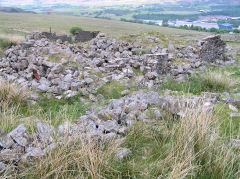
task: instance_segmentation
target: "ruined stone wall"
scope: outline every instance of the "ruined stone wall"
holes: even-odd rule
[[[82,31],[78,31],[75,35],[75,42],[82,42],[89,41],[95,38],[96,38],[99,33],[99,32]]]
[[[222,39],[221,41],[221,36],[219,35],[213,35],[215,36],[210,36],[205,38],[199,43],[200,47],[200,51],[199,55],[201,60],[206,61],[227,60],[224,54],[225,50],[226,44]]]
[[[39,39],[45,38],[52,41],[55,41],[59,39],[64,42],[67,41],[72,41],[72,37],[65,35],[56,35],[56,33],[46,32],[35,32],[37,33],[33,33],[30,38],[36,40],[41,40]]]

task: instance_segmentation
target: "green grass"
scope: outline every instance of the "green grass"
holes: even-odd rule
[[[239,119],[233,119],[229,118],[230,110],[227,105],[222,104],[218,104],[214,115],[207,114],[195,115],[199,112],[189,112],[187,117],[176,119],[169,115],[164,116],[161,121],[157,121],[156,125],[145,123],[138,121],[121,140],[118,144],[131,150],[132,154],[120,162],[113,159],[113,150],[108,150],[115,145],[107,145],[102,148],[81,145],[77,139],[72,146],[67,141],[65,146],[60,146],[46,157],[40,161],[37,167],[25,167],[23,173],[29,178],[39,177],[54,178],[95,178],[99,177],[106,178],[157,178],[160,176],[163,178],[233,178],[239,168],[239,150],[235,154],[233,149],[226,145],[228,138],[237,138],[240,134]],[[161,39],[164,46],[166,46],[168,41],[177,38],[176,44],[179,37],[194,40],[206,35],[205,33],[201,33],[189,31],[137,24],[81,17],[64,16],[50,15],[10,14],[0,13],[0,35],[6,36],[9,40],[11,35],[24,36],[19,31],[24,31],[23,33],[29,33],[34,30],[48,30],[50,25],[54,31],[61,33],[69,33],[69,29],[74,26],[79,26],[86,30],[99,30],[106,33],[111,36],[118,37],[124,35],[126,39],[133,42],[135,37],[130,37],[127,35],[134,33],[140,34],[141,38],[146,35],[150,35],[155,36]],[[84,115],[86,111],[93,104],[85,97],[85,102],[81,101],[82,97],[80,93],[78,96],[68,99],[63,98],[59,100],[42,94],[42,100],[38,101],[35,106],[30,106],[24,101],[19,104],[8,105],[4,106],[1,103],[0,125],[7,133],[20,124],[25,124],[30,129],[34,128],[36,122],[35,117],[56,127],[60,124],[67,120],[74,122],[82,115]],[[232,66],[228,66],[222,69],[213,69],[213,72],[207,72],[200,75],[196,75],[183,82],[178,83],[171,79],[168,80],[159,87],[163,90],[168,89],[176,91],[182,91],[198,95],[202,92],[208,91],[211,92],[236,92],[240,90],[239,84],[235,85],[235,81],[240,81],[239,63]],[[99,88],[96,95],[100,94],[104,96],[105,102],[110,99],[117,99],[121,97],[121,92],[127,89],[125,83],[117,81],[113,81],[104,85]],[[61,55],[50,55],[49,60],[55,62],[59,62]],[[141,69],[134,69],[135,75],[142,75]],[[9,41],[3,41],[1,47],[4,48],[9,45]],[[154,108],[149,107],[151,119],[153,116],[152,112]],[[135,91],[141,87],[133,87],[128,90]],[[154,44],[144,41],[146,46]],[[75,65],[72,61],[69,65]],[[101,73],[96,75],[101,77]],[[181,59],[176,61],[180,63]]]
[[[239,113],[240,111],[238,108],[238,112],[235,112],[231,110],[228,106],[228,105],[220,103],[216,107],[216,117],[217,115],[220,121],[219,125],[220,127],[221,136],[222,136],[225,138],[238,138],[240,134],[240,129],[239,122],[240,124],[240,119],[236,117],[237,118],[232,118],[230,117],[230,113]]]
[[[61,58],[62,58],[64,57],[60,54],[50,54],[48,57],[48,61],[56,63],[60,63],[61,62]]]
[[[48,15],[32,14],[28,14],[0,13],[0,35],[2,34],[7,35],[5,32],[8,32],[15,35],[20,36],[19,32],[23,32],[24,34],[39,30],[40,31],[49,31],[50,27],[52,28],[52,31],[59,33],[64,33],[69,34],[70,27],[79,26],[85,30],[96,31],[100,31],[110,36],[115,37],[120,37],[124,35],[129,35],[133,33],[138,34],[145,32],[152,31],[158,31],[162,33],[162,34],[178,36],[184,36],[193,39],[204,37],[208,33],[203,33],[199,32],[182,30],[163,27],[153,26],[141,24],[137,24],[125,22],[111,20],[107,20],[92,18],[61,15]],[[8,33],[8,38],[11,36]],[[21,36],[24,37],[24,35]]]
[[[73,122],[83,115],[84,115],[86,111],[92,104],[91,102],[86,99],[86,102],[80,102],[81,94],[77,96],[69,99],[63,98],[59,100],[52,97],[42,96],[42,99],[33,106],[29,106],[26,100],[20,103],[12,105],[5,104],[4,106],[2,102],[0,105],[2,108],[2,112],[0,116],[1,120],[1,125],[3,129],[7,132],[9,132],[20,124],[25,124],[28,126],[33,126],[35,121],[30,122],[24,120],[25,118],[34,117],[38,118],[39,120],[47,123],[56,127],[61,124],[65,121],[69,121]]]
[[[117,81],[113,81],[111,82],[110,82],[106,84],[99,88],[97,93],[103,95],[105,99],[119,99],[121,96],[121,92],[127,89],[125,86],[125,84],[121,82]]]
[[[40,118],[50,122],[51,125],[56,126],[62,123],[67,120],[73,122],[83,115],[84,115],[88,107],[92,105],[91,101],[87,101],[84,103],[80,102],[81,94],[77,96],[69,99],[63,98],[59,100],[54,98],[53,97],[49,98],[43,96],[43,99],[37,102],[37,104],[32,107],[26,106],[25,107],[25,108],[20,109],[22,110],[21,112],[27,116],[35,115],[37,114]]]
[[[112,163],[114,168],[121,173],[121,177],[126,178],[157,178],[161,176],[164,178],[217,178],[234,177],[238,170],[237,166],[239,165],[238,153],[233,150],[225,144],[220,142],[223,139],[219,136],[216,136],[217,129],[219,124],[215,117],[201,112],[196,114],[196,111],[192,113],[189,110],[188,116],[180,121],[175,121],[168,118],[158,123],[154,127],[153,125],[140,122],[136,123],[131,129],[128,134],[123,145],[131,150],[132,154],[121,162]],[[214,136],[214,141],[209,141],[209,136]],[[224,132],[221,136],[227,138]],[[226,123],[230,121],[225,121]]]
[[[140,70],[140,68],[135,69],[137,68],[133,68],[133,71],[136,76],[141,76],[145,74]]]
[[[12,46],[12,45],[16,45],[16,42],[12,41],[8,40],[10,39],[0,38],[0,57],[4,57],[4,50]]]
[[[0,37],[0,48],[5,49],[11,47],[12,45],[16,45],[16,43],[8,40],[6,39],[1,39]]]
[[[170,78],[160,86],[161,89],[168,89],[174,91],[182,91],[185,93],[190,93],[198,95],[202,92],[223,92],[227,91],[229,92],[234,90],[235,89],[239,88],[239,83],[238,78],[236,78],[229,76],[218,70],[210,72],[206,72],[201,75],[196,75],[192,76],[188,79],[182,82],[177,82],[174,80]]]

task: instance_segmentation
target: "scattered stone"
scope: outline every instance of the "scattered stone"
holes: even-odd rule
[[[9,148],[14,144],[14,142],[11,137],[5,134],[6,133],[1,133],[0,138],[0,147],[8,149]]]
[[[154,118],[158,120],[162,119],[163,118],[159,110],[154,110]]]
[[[127,149],[128,148],[124,148],[119,150],[115,153],[115,156],[116,160],[121,161],[132,153],[131,150]]]
[[[0,162],[0,172],[4,171],[6,167],[4,163],[2,162]]]
[[[26,146],[28,145],[31,140],[26,128],[25,125],[21,124],[23,125],[20,125],[8,134],[8,137],[11,137],[15,142],[21,146],[25,147]]]
[[[28,163],[32,162],[38,158],[42,157],[46,154],[41,150],[43,149],[40,148],[31,147],[26,149],[26,153],[21,157],[21,161],[27,164],[30,164]]]
[[[230,113],[230,117],[240,117],[240,113]]]
[[[37,134],[40,139],[43,143],[48,143],[46,144],[52,143],[54,139],[53,136],[55,135],[55,131],[53,127],[51,126],[45,125],[40,122],[38,122],[37,125]]]
[[[238,109],[234,106],[230,104],[229,105],[229,109],[230,109],[235,112],[238,112]]]
[[[109,120],[105,122],[104,123],[103,125],[104,133],[108,133],[115,132],[116,133],[118,131],[119,127],[117,121],[113,120]]]
[[[239,148],[240,146],[240,140],[235,139],[231,139],[230,141],[229,139],[229,144],[235,148]]]
[[[224,99],[223,102],[234,105],[235,106],[240,107],[240,99],[228,98],[226,99]]]
[[[130,92],[129,90],[125,90],[121,92],[122,97],[123,96],[125,96],[131,93]]]

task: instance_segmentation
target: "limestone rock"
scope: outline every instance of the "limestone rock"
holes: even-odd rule
[[[131,150],[127,149],[128,148],[125,148],[118,150],[115,155],[116,160],[117,160],[121,161],[132,153]]]
[[[31,139],[25,126],[26,125],[21,124],[23,125],[20,125],[8,134],[8,136],[12,138],[15,142],[21,146],[23,146],[24,147],[28,145],[31,140]]]
[[[52,143],[54,140],[55,131],[53,127],[48,125],[45,125],[40,122],[38,122],[36,128],[37,126],[37,134],[40,139],[43,143]]]

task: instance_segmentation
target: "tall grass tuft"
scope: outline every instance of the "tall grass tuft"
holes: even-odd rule
[[[240,166],[240,161],[239,154],[234,152],[231,146],[229,146],[225,143],[221,142],[221,139],[219,134],[218,127],[219,122],[214,116],[211,112],[207,112],[200,108],[199,109],[189,110],[186,111],[186,115],[180,119],[179,123],[173,130],[174,136],[172,139],[172,143],[169,154],[167,156],[164,160],[159,161],[159,170],[160,176],[168,178],[182,178],[189,177],[212,178],[228,178],[235,177],[235,175],[238,171]]]
[[[43,158],[34,166],[30,168],[27,172],[23,171],[25,172],[21,175],[26,175],[27,178],[104,178],[108,175],[109,179],[110,177],[118,173],[111,167],[111,160],[114,153],[121,143],[121,142],[112,141],[107,144],[103,145],[98,143],[98,140],[89,138],[88,137],[84,139],[80,136],[74,136],[70,138],[65,136],[63,139],[62,144],[58,145],[56,149],[49,153]]]
[[[21,88],[15,84],[8,81],[6,81],[0,80],[0,95],[1,107],[5,107],[16,104],[20,104],[24,102],[26,98],[30,93],[27,89]]]
[[[168,79],[165,83],[162,84],[161,89],[167,89],[175,91],[182,91],[186,93],[201,94],[201,92],[217,92],[230,91],[234,89],[239,83],[236,79],[230,76],[229,75],[219,71],[208,71],[200,75],[195,75],[189,78],[189,79],[182,82],[177,82],[172,79]]]
[[[0,38],[0,48],[5,49],[12,46],[12,45],[16,45],[17,43],[14,41],[12,41],[5,39]]]
[[[218,71],[212,71],[214,72],[209,71],[202,75],[201,74],[201,79],[203,83],[204,86],[206,86],[211,89],[216,90],[228,90],[234,87],[238,84],[237,81],[230,77],[228,75]]]

